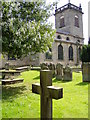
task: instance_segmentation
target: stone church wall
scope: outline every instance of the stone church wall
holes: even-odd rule
[[[20,59],[12,60],[8,60],[7,56],[3,56],[5,57],[1,58],[2,55],[0,53],[0,69],[5,67],[5,64],[7,61],[12,68],[13,66],[16,67],[22,66],[26,66],[30,65],[37,66],[39,65],[39,60],[37,59],[32,60],[34,61],[30,61],[30,56],[25,57]]]
[[[48,60],[45,58],[45,54],[40,54],[39,59],[40,64],[43,63],[50,63],[51,62],[55,64],[56,65],[58,63],[60,63],[64,65],[65,67],[68,63],[70,66],[78,64],[77,63],[77,46],[74,44],[61,42],[61,41],[58,42],[54,41],[52,45],[52,59]],[[63,47],[63,60],[58,60],[58,46],[61,44]],[[73,52],[73,60],[69,60],[69,48],[72,44]],[[79,62],[80,64],[80,61]]]
[[[68,44],[64,43],[61,43],[62,47],[63,45],[63,60],[58,60],[58,46],[61,44],[59,42],[54,42],[53,49],[54,47],[53,51],[52,56],[53,54],[53,62],[56,64],[59,62],[63,64],[64,65],[69,64],[70,65],[74,65],[78,62],[75,60],[77,60],[76,56],[77,58],[76,50],[76,46],[74,45],[72,45],[73,49],[73,61],[69,61],[69,58],[68,53],[69,55],[68,51],[69,47],[71,44],[67,43]]]

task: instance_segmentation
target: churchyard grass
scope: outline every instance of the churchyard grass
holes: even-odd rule
[[[22,83],[11,85],[3,86],[2,89],[3,94],[2,95],[2,117],[5,118],[40,118],[40,95],[39,95],[32,93],[32,83],[38,83],[40,82],[39,71],[34,71],[34,70],[32,71],[22,72],[21,76],[18,77],[24,78],[24,82]],[[82,76],[81,72],[79,73],[73,72],[73,80],[71,81],[65,81],[55,80],[57,79],[53,78],[53,86],[56,86],[63,87],[64,92],[63,97],[62,99],[57,100],[53,100],[53,118],[88,118],[88,84],[90,85],[89,83],[85,82],[82,82]]]

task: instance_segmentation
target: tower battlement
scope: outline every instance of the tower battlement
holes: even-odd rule
[[[81,4],[79,7],[73,4],[69,3],[55,10],[55,14],[59,13],[57,12],[62,12],[67,9],[73,9],[78,11],[82,13],[84,13],[82,11]]]

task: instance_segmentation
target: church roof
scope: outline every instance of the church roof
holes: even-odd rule
[[[79,7],[73,4],[69,3],[55,10],[55,14],[58,14],[56,13],[61,12],[67,9],[73,9],[78,11],[82,13],[83,14],[82,10],[81,5]]]
[[[67,35],[72,36],[78,38],[83,39],[85,38],[78,37],[80,36],[70,34],[70,32],[63,31],[59,29],[58,30],[57,28],[56,33]]]
[[[66,32],[59,29],[58,30],[57,28],[56,33],[67,34],[65,35],[70,35],[70,32]]]

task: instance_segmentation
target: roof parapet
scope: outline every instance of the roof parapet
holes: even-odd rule
[[[55,9],[55,14],[58,14],[56,13],[61,12],[67,9],[73,9],[78,11],[82,13],[83,14],[82,10],[81,5],[79,7],[70,3],[67,4],[57,9]]]

